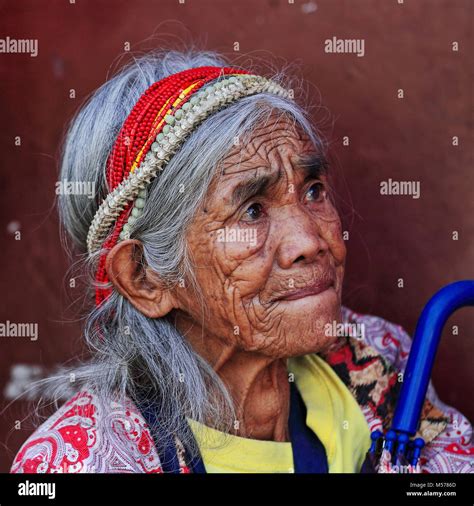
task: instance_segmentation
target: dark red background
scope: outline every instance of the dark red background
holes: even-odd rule
[[[330,139],[333,166],[336,173],[346,229],[350,231],[345,303],[358,311],[376,314],[403,325],[411,334],[425,301],[440,287],[455,280],[473,278],[473,252],[472,77],[468,62],[472,62],[472,3],[468,0],[406,0],[401,6],[397,0],[322,0],[289,2],[285,0],[186,0],[183,6],[176,0],[77,0],[74,5],[65,0],[0,1],[0,38],[38,38],[39,56],[0,54],[1,174],[1,303],[0,321],[39,323],[39,341],[5,338],[0,341],[0,387],[3,392],[10,376],[10,367],[17,363],[51,365],[70,359],[80,347],[80,324],[65,322],[73,314],[67,309],[71,298],[79,297],[78,289],[65,288],[67,261],[60,244],[54,203],[58,148],[65,125],[84,98],[107,78],[112,63],[123,53],[125,41],[135,50],[197,42],[201,48],[220,50],[234,60],[245,55],[263,60],[278,58],[281,63],[299,62],[299,74],[309,80],[311,99],[324,105],[333,115],[326,118],[325,130]],[[474,419],[472,400],[474,343],[471,329],[474,318],[471,309],[461,309],[448,323],[434,370],[434,380],[441,398]],[[19,402],[1,412],[0,437],[0,470],[5,472],[28,431],[12,431],[14,421],[28,414],[27,404]],[[421,181],[421,199],[379,195],[379,182],[388,179]],[[324,53],[324,40],[331,37],[365,39],[365,57]],[[21,240],[16,241],[8,226],[14,221],[20,224]],[[350,136],[350,147],[342,147],[342,136]],[[459,336],[450,335],[453,324],[459,325]],[[453,148],[451,138],[458,135],[461,145]],[[452,41],[459,41],[460,51],[452,52]],[[405,99],[397,99],[397,89],[404,88]],[[404,278],[405,288],[397,288],[397,278]],[[21,147],[14,146],[14,136],[21,136]],[[452,241],[452,231],[459,231],[459,241]],[[240,42],[240,53],[232,50],[235,41]],[[76,99],[69,98],[69,89],[76,90]],[[323,119],[324,109],[316,117]]]

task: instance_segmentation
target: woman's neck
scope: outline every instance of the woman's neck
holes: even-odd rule
[[[215,336],[207,334],[204,339],[201,330],[190,324],[189,320],[181,326],[179,321],[175,322],[195,351],[205,359],[214,369],[226,386],[232,398],[236,413],[233,434],[242,437],[262,440],[289,441],[288,419],[289,415],[290,394],[286,358],[277,359],[265,356],[260,353],[243,351],[238,349],[234,346],[228,346],[225,341]]]
[[[237,422],[234,433],[238,436],[262,440],[289,441],[288,424],[290,395],[286,359],[273,359],[252,353],[233,350],[225,350],[214,364],[214,368],[229,390],[236,408]]]

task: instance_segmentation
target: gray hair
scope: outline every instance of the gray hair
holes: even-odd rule
[[[185,446],[193,451],[192,440],[185,416],[205,424],[213,419],[214,427],[227,432],[236,415],[229,393],[211,366],[194,351],[185,338],[175,327],[170,316],[152,319],[145,316],[116,290],[109,298],[86,314],[84,335],[92,357],[74,369],[75,387],[88,386],[104,403],[127,397],[140,402],[155,402],[159,409],[160,431],[177,436]],[[219,163],[234,146],[237,138],[241,145],[249,139],[255,127],[268,121],[272,113],[284,116],[300,127],[321,150],[325,149],[324,142],[303,108],[294,101],[265,93],[244,98],[206,119],[191,135],[163,171],[150,185],[144,213],[133,225],[131,237],[139,240],[143,247],[140,261],[149,266],[171,287],[183,282],[201,302],[204,317],[205,305],[193,274],[194,266],[186,241],[186,230],[203,201],[212,178],[218,174]],[[160,51],[150,53],[135,60],[97,90],[74,118],[65,138],[60,175],[61,180],[94,182],[96,190],[95,199],[82,195],[60,195],[59,203],[61,221],[75,248],[82,255],[80,259],[88,276],[89,295],[93,292],[98,257],[87,258],[85,254],[86,238],[89,226],[101,200],[107,193],[105,173],[106,162],[116,137],[127,116],[144,91],[155,82],[171,74],[195,67],[230,65],[225,59],[216,52],[192,50],[181,51]],[[280,71],[269,77],[288,89],[293,83]],[[58,383],[56,395],[63,398],[68,385],[64,380]]]

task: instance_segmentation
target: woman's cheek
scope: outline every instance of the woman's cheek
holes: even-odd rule
[[[342,229],[342,225],[339,219],[334,231],[334,256],[339,263],[344,265],[345,261],[347,251],[346,244],[343,238]]]
[[[257,222],[251,222],[235,224],[231,226],[226,226],[216,231],[216,246],[221,250],[224,257],[230,262],[241,262],[252,256],[257,254],[263,247],[266,241],[268,234],[268,221],[264,220]]]
[[[328,244],[332,254],[335,259],[337,264],[343,264],[346,256],[346,247],[342,232],[342,223],[337,213],[335,213],[330,220],[328,219],[318,221],[321,234]]]

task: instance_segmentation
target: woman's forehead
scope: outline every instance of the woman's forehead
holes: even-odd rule
[[[225,173],[218,174],[215,178],[208,194],[208,199],[220,206],[236,208],[254,195],[266,193],[274,186],[281,183],[288,184],[296,178],[301,178],[302,180],[317,179],[327,174],[327,162],[324,156],[320,154],[313,148],[305,150],[302,143],[298,150],[292,145],[282,153],[278,148],[274,150],[281,156],[272,156],[271,152],[268,158],[258,154],[243,161],[238,161],[232,165],[229,165]]]
[[[243,171],[261,166],[269,166],[275,163],[290,161],[297,156],[318,151],[306,133],[290,124],[286,125],[280,123],[277,127],[270,125],[259,126],[254,131],[246,143],[239,144],[233,147],[228,154],[222,161],[221,166],[224,175]]]

